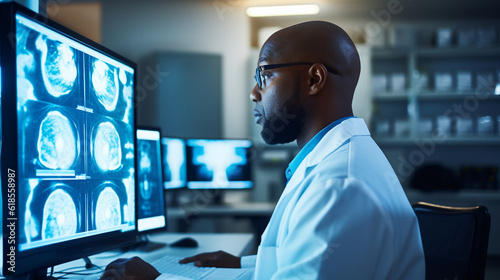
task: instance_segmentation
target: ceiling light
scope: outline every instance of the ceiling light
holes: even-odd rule
[[[282,16],[300,15],[304,15],[319,14],[319,6],[314,4],[308,4],[306,5],[293,5],[271,6],[249,7],[246,12],[248,16],[253,17],[261,17]]]

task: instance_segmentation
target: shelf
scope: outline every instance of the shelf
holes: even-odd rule
[[[500,145],[500,136],[481,136],[473,137],[475,136],[466,137],[448,136],[445,138],[439,138],[435,136],[412,138],[381,137],[375,137],[374,138],[377,144],[384,146],[408,146],[415,145],[418,143],[426,141],[433,141],[437,145],[457,145],[462,146],[485,145]]]
[[[444,48],[424,48],[415,50],[416,55],[423,57],[435,58],[452,57],[458,57],[462,58],[467,57],[483,57],[500,56],[500,46],[492,46],[490,47],[466,47]]]
[[[485,92],[463,91],[450,92],[428,91],[424,91],[417,94],[417,98],[421,100],[461,100],[468,97],[472,97],[477,96],[481,100],[500,100],[500,95],[495,95],[492,93]]]
[[[478,47],[446,47],[441,48],[435,47],[421,47],[417,46],[413,48],[372,48],[372,54],[374,58],[401,58],[412,54],[416,55],[420,57],[435,58],[452,57],[460,57],[462,58],[467,57],[472,58],[479,57],[483,57],[500,56],[500,46]]]

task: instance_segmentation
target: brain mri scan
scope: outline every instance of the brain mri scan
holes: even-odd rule
[[[116,107],[118,101],[119,95],[119,79],[117,71],[104,62],[99,60],[96,60],[93,65],[92,70],[92,85],[95,91],[98,101],[104,106],[107,111],[113,111]]]
[[[71,235],[77,232],[78,222],[76,206],[71,197],[67,192],[61,189],[57,189],[51,193],[47,199],[43,208],[42,237],[42,239],[47,239]]]
[[[112,123],[108,122],[101,122],[95,130],[92,145],[94,149],[93,155],[96,163],[101,172],[104,172],[116,170],[121,166],[122,156],[120,137],[115,127]]]
[[[95,223],[96,229],[103,229],[111,227],[120,225],[122,221],[121,220],[120,200],[113,188],[108,186],[103,189],[99,195],[97,200],[95,212]]]
[[[40,35],[36,41],[36,47],[41,53],[41,66],[43,81],[48,92],[50,94],[55,97],[59,97],[67,94],[71,92],[74,86],[77,76],[77,69],[74,54],[70,47],[60,42],[51,40],[46,38],[44,40],[44,36]]]
[[[58,111],[50,111],[45,117],[40,124],[37,147],[39,156],[40,163],[44,166],[51,169],[69,169],[74,163],[78,155],[77,147],[79,146],[79,141],[76,132],[75,126],[68,118]]]

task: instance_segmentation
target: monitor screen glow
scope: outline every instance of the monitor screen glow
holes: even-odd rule
[[[163,176],[165,189],[174,189],[181,188],[186,186],[186,154],[185,139],[163,137],[161,141],[162,145]]]
[[[141,129],[137,129],[137,150],[138,194],[138,220],[137,224],[139,233],[151,230],[160,229],[166,227],[166,216],[165,211],[162,174],[160,134],[159,130]]]
[[[252,142],[249,140],[225,139],[189,139],[186,146],[187,164],[187,187],[191,189],[246,189],[253,187],[252,177],[251,154]]]
[[[45,269],[50,266],[134,242],[136,225],[135,206],[135,118],[134,101],[135,64],[107,49],[13,2],[0,3],[1,24],[0,35],[0,64],[1,135],[10,135],[8,139],[3,137],[0,154],[2,167],[2,185],[7,186],[6,179],[15,173],[15,183],[10,184],[16,191],[16,211],[8,214],[7,205],[3,204],[3,218],[15,218],[18,223],[16,227],[16,260],[21,264],[14,269],[17,276]],[[4,259],[3,270],[5,277],[13,272]],[[2,188],[3,195],[7,195],[7,190]],[[4,247],[8,244],[4,238]]]

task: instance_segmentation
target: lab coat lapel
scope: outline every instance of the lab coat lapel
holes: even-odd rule
[[[304,179],[314,168],[321,161],[332,152],[339,148],[344,143],[352,137],[363,135],[369,135],[369,132],[363,120],[358,118],[352,118],[344,121],[329,131],[305,159],[301,163],[286,186],[276,206],[269,224],[279,225],[284,211],[295,191]],[[273,228],[268,226],[261,237],[263,242],[269,241],[271,243],[266,246],[276,246],[276,239],[278,231],[278,228]]]

